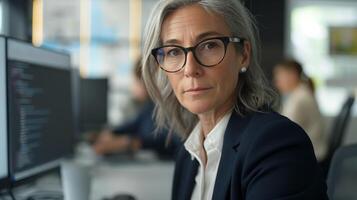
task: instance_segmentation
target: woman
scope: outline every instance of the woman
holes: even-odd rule
[[[281,110],[281,114],[287,117],[301,126],[306,131],[312,142],[317,160],[321,161],[325,158],[327,141],[323,133],[323,120],[316,100],[314,96],[314,86],[312,80],[306,76],[300,63],[294,60],[283,60],[274,67],[274,79],[275,85],[281,94],[283,98]]]
[[[164,0],[158,2],[151,15],[146,28],[143,61],[143,77],[149,93],[156,104],[156,121],[159,127],[165,127],[181,134],[185,141],[176,161],[172,195],[172,199],[213,199],[217,200],[228,199],[247,199],[251,200],[272,199],[326,199],[326,188],[314,156],[312,145],[304,131],[294,123],[270,110],[275,95],[267,85],[258,62],[258,43],[252,17],[238,0]]]

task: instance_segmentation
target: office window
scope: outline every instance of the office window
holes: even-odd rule
[[[73,66],[80,69],[80,73],[83,78],[108,78],[109,82],[109,109],[108,118],[110,124],[118,124],[125,118],[124,114],[121,112],[130,100],[130,86],[132,82],[132,67],[135,62],[135,59],[141,51],[143,33],[149,13],[153,5],[158,0],[81,0],[69,1],[47,0],[34,0],[34,19],[40,18],[38,30],[43,33],[42,38],[35,40],[40,42],[37,44],[47,47],[57,49],[64,49],[70,52]]]
[[[335,53],[330,43],[333,42],[332,35],[339,31],[344,33],[343,40],[337,40],[341,43],[353,44],[357,42],[357,34],[353,32],[357,27],[357,1],[333,1],[329,0],[319,1],[297,0],[290,0],[288,4],[287,29],[286,54],[295,58],[302,62],[306,72],[314,81],[317,87],[316,93],[322,112],[326,115],[336,115],[345,99],[350,92],[354,90],[357,83],[357,56],[351,52],[339,53]],[[349,48],[354,49],[351,45]]]

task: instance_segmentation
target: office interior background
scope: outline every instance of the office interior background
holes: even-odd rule
[[[128,114],[126,109],[131,100],[130,89],[133,79],[132,73],[134,64],[140,53],[144,38],[143,31],[150,12],[157,0],[0,0],[0,34],[31,43],[35,46],[70,53],[71,67],[78,72],[81,78],[108,79],[108,102],[107,113],[108,125],[113,126],[119,124],[126,120]],[[262,0],[244,0],[246,5],[256,18],[260,33],[262,44],[262,67],[268,78],[272,80],[272,70],[275,64],[284,58],[295,58],[302,63],[306,72],[313,80],[316,86],[316,95],[319,107],[325,119],[327,133],[332,127],[332,123],[348,96],[357,92],[357,0],[274,0],[269,2]],[[351,119],[343,140],[344,144],[357,143],[357,106],[353,106],[352,110]]]
[[[36,0],[14,0],[10,1],[2,0],[0,5],[1,15],[1,33],[16,38],[31,42],[36,46],[66,51],[70,53],[72,68],[78,68],[82,77],[103,78],[109,78],[109,122],[115,125],[125,118],[120,111],[128,100],[129,86],[132,78],[131,69],[135,60],[140,54],[145,24],[155,0],[78,0],[74,1]],[[302,63],[306,72],[313,80],[316,85],[318,102],[322,113],[327,117],[331,117],[337,114],[347,95],[355,90],[357,69],[356,67],[357,59],[354,52],[334,52],[330,45],[334,42],[330,35],[342,31],[344,35],[335,40],[343,45],[355,40],[357,15],[357,2],[353,0],[281,0],[273,1],[268,4],[264,1],[252,0],[246,0],[245,4],[250,9],[257,19],[262,42],[262,65],[267,77],[271,78],[272,68],[278,61],[285,57],[294,57]]]

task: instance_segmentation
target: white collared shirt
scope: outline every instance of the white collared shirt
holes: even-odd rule
[[[186,150],[191,154],[192,159],[197,159],[200,165],[195,180],[196,184],[192,193],[191,200],[208,200],[212,199],[214,187],[215,182],[222,151],[224,136],[225,131],[232,112],[229,112],[224,116],[208,134],[205,140],[203,141],[202,136],[203,138],[201,125],[202,124],[198,123],[189,136],[184,145]],[[207,162],[206,167],[204,164],[204,149],[206,152]],[[202,147],[202,140],[204,145]]]

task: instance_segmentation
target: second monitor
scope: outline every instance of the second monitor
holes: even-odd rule
[[[82,78],[79,85],[80,95],[80,128],[81,132],[92,131],[97,131],[103,128],[107,123],[108,96],[108,79],[104,78]]]

